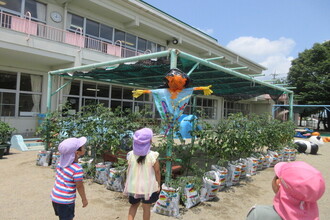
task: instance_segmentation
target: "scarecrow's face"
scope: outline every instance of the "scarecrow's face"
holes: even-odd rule
[[[165,83],[165,87],[168,88],[173,91],[180,91],[184,89],[189,85],[190,81],[189,76],[180,70],[178,69],[172,69],[166,74],[164,82]]]
[[[178,75],[174,75],[172,76],[166,76],[166,78],[168,81],[168,87],[172,90],[177,91],[175,90],[180,90],[184,89],[186,84],[187,78],[183,78],[182,76]]]

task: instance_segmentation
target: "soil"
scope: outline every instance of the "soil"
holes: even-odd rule
[[[35,220],[45,219],[49,220],[56,219],[51,203],[50,194],[54,181],[54,170],[49,167],[36,166],[37,151],[22,152],[12,149],[10,155],[4,155],[3,159],[0,159],[0,169],[1,173],[0,184],[0,219]],[[274,175],[273,168],[268,168],[249,178],[241,181],[239,185],[229,188],[224,191],[218,193],[218,198],[214,201],[202,203],[188,210],[180,206],[181,215],[178,219],[195,220],[237,220],[245,218],[251,206],[257,204],[272,205],[272,200],[274,195],[271,188],[271,181]],[[129,204],[126,197],[122,193],[110,191],[103,186],[89,180],[85,180],[85,190],[90,204],[85,208],[82,208],[82,204],[78,194],[76,204],[76,219],[84,220],[113,219],[127,219]],[[329,170],[330,164],[330,143],[325,143],[319,150],[318,155],[314,155],[298,154],[297,160],[305,161],[311,164],[322,172],[326,181],[327,188],[330,188],[330,174]],[[319,201],[320,219],[328,219],[330,215],[330,193],[328,189]],[[151,219],[174,219],[154,213],[151,213]],[[142,219],[142,208],[139,208],[136,219]]]

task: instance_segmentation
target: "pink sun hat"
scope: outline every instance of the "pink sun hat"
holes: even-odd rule
[[[64,168],[72,164],[75,158],[75,152],[87,142],[87,138],[85,137],[82,137],[78,138],[69,138],[64,140],[60,143],[58,148],[60,155],[60,166]]]
[[[274,198],[273,203],[275,209],[280,216],[285,220],[319,220],[319,214],[317,202],[325,192],[325,182],[321,173],[317,169],[306,163],[301,161],[291,162],[292,163],[281,162],[275,165],[274,169],[276,175],[280,180],[280,187]]]
[[[134,133],[133,140],[133,153],[138,156],[143,156],[147,155],[150,151],[151,146],[151,142],[153,135],[153,133],[151,129],[149,128],[144,128],[139,130],[138,130]]]

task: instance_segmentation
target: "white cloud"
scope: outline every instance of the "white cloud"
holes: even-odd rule
[[[264,73],[268,76],[263,79],[270,79],[269,75],[273,73],[281,74],[275,77],[280,78],[285,77],[288,72],[291,65],[291,61],[294,57],[289,56],[292,50],[295,45],[295,41],[291,39],[282,37],[277,40],[272,41],[266,38],[244,37],[240,37],[228,43],[227,48],[231,50],[236,52],[244,57],[256,62],[266,67],[268,69]]]

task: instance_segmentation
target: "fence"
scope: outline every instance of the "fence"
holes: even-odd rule
[[[42,38],[50,40],[68,44],[76,46],[80,48],[86,48],[97,51],[107,54],[112,55],[119,57],[130,57],[145,54],[123,47],[121,41],[116,41],[114,44],[104,41],[86,36],[84,36],[82,30],[78,29],[74,32],[67,31],[46,25],[42,23],[31,20],[31,15],[28,11],[24,17],[24,18],[9,14],[0,12],[0,27],[9,29],[27,34],[27,39],[29,39],[30,35],[36,36]]]

